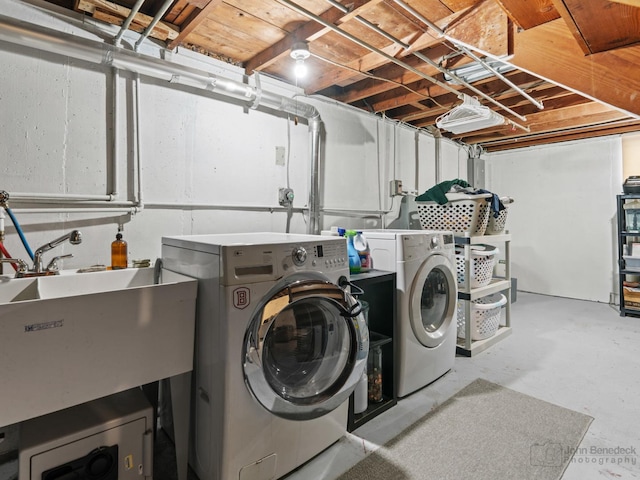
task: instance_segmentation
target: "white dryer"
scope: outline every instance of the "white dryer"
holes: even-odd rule
[[[456,353],[456,326],[457,284],[453,233],[421,230],[365,230],[363,234],[368,242],[374,268],[396,272],[397,294],[396,334],[399,338],[396,342],[398,351],[395,356],[397,377],[397,395],[403,397],[435,381],[453,367]]]
[[[358,301],[341,287],[349,275],[346,241],[342,238],[272,233],[245,233],[241,234],[197,235],[162,238],[163,268],[198,278],[198,290],[191,435],[190,463],[200,480],[270,480],[279,478],[307,461],[341,438],[346,433],[348,398],[364,371],[368,349],[368,332]]]

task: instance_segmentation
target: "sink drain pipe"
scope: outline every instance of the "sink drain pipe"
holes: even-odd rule
[[[320,134],[322,122],[319,112],[314,106],[271,92],[194,68],[176,64],[111,45],[83,38],[2,15],[0,15],[0,41],[27,47],[50,53],[132,72],[173,83],[197,88],[243,101],[253,108],[261,106],[307,119],[309,127],[310,141],[309,221],[307,225],[307,233],[320,233],[319,218],[319,178]]]

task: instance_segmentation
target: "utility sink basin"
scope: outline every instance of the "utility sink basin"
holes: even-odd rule
[[[165,270],[156,282],[153,267],[88,273],[63,272],[59,275],[17,279],[0,276],[0,383],[2,390],[0,397],[0,427],[18,422],[162,379],[188,372],[193,369],[193,353],[197,280]]]
[[[38,283],[36,278],[23,278],[17,279],[6,277],[0,277],[0,305],[8,303],[17,302],[27,300],[39,299]]]

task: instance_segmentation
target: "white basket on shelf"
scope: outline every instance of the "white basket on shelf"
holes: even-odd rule
[[[623,255],[623,258],[625,262],[625,269],[631,271],[640,271],[640,256],[633,256]]]
[[[497,293],[471,301],[470,309],[471,321],[471,339],[474,341],[486,339],[492,337],[497,331],[500,325],[501,309],[507,302],[507,298],[503,294]],[[465,340],[466,336],[465,327],[466,318],[464,302],[459,300],[457,306],[457,337]]]
[[[470,288],[477,288],[485,286],[491,282],[495,265],[497,260],[498,248],[493,246],[479,244],[470,246]],[[457,281],[459,285],[464,285],[465,279],[465,266],[464,247],[460,246],[456,246],[455,251],[456,263]]]
[[[479,236],[484,235],[489,217],[489,204],[487,200],[492,194],[477,194],[447,193],[446,196],[449,201],[445,205],[440,205],[436,202],[430,201],[424,202],[416,201],[419,218],[422,229],[429,230],[450,230],[457,234],[463,234],[468,233],[473,236]]]
[[[497,217],[494,217],[494,213],[490,212],[485,233],[487,235],[496,235],[500,234],[504,231],[508,213],[508,209],[507,205],[513,203],[513,199],[510,197],[501,197],[500,200],[506,208],[500,211]]]

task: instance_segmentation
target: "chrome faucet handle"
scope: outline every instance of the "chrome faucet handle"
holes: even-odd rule
[[[67,240],[73,245],[81,244],[82,240],[81,232],[77,230],[73,230],[73,231],[58,238],[38,248],[34,253],[34,266],[31,272],[38,273],[42,273],[43,270],[42,265],[42,254],[54,248]],[[56,258],[65,258],[63,256]]]
[[[49,272],[58,271],[57,261],[61,259],[68,258],[72,258],[74,254],[64,254],[66,255],[57,256],[53,257],[49,263],[48,264],[45,270]]]
[[[24,260],[17,258],[0,258],[0,263],[6,263],[17,264],[18,268],[16,272],[17,274],[26,272],[28,270],[28,266],[26,262]]]

